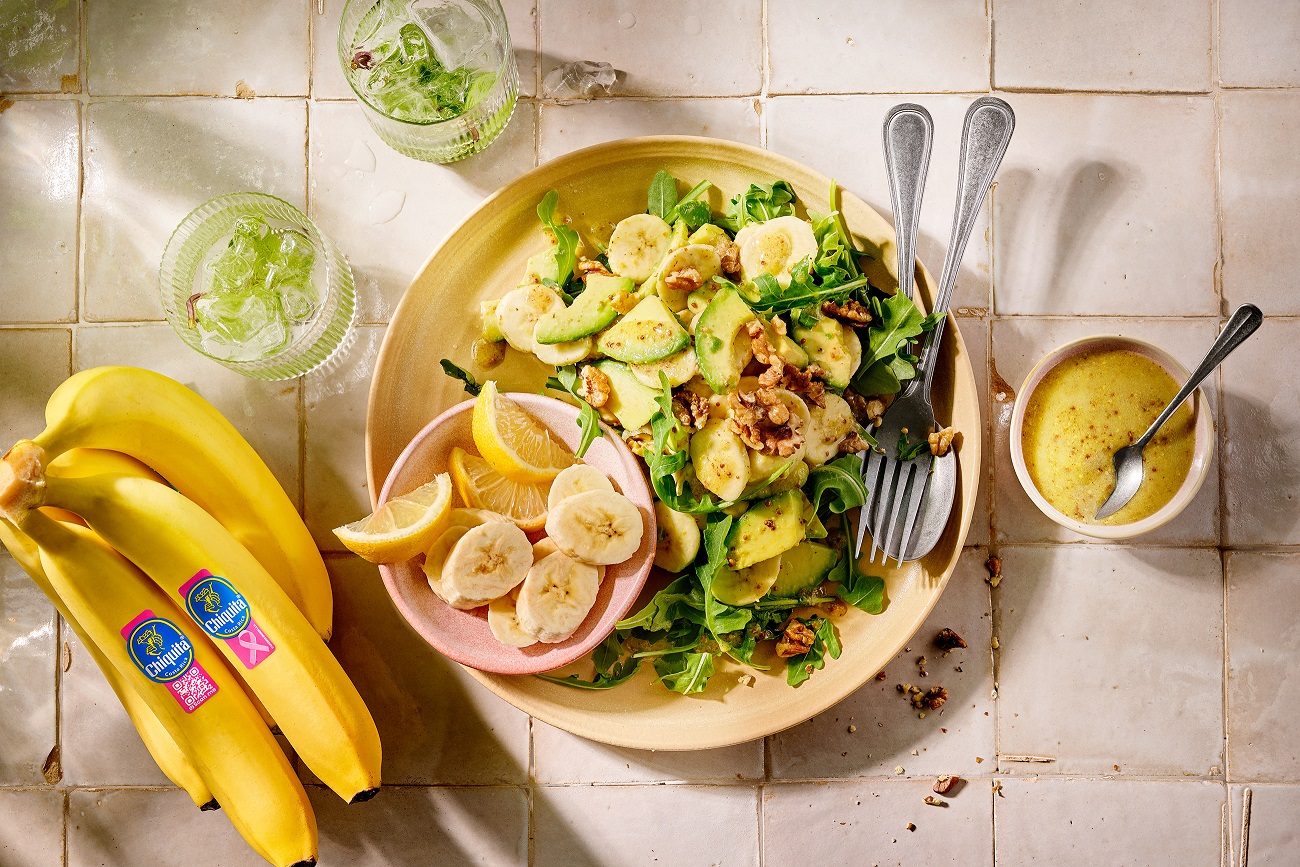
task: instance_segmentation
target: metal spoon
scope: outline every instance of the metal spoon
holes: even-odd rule
[[[1261,311],[1252,304],[1244,304],[1235,311],[1201,363],[1171,401],[1142,436],[1133,443],[1118,450],[1113,457],[1116,479],[1114,490],[1096,513],[1097,520],[1109,517],[1126,505],[1138,491],[1144,477],[1143,449],[1179,407],[1212,371],[1234,350],[1259,328],[1263,318]]]

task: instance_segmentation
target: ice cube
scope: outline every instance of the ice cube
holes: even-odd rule
[[[255,215],[247,215],[237,219],[233,227],[234,236],[246,239],[255,242],[266,236],[271,229],[262,217]]]
[[[225,293],[206,293],[195,302],[195,318],[205,352],[223,360],[246,361],[261,359],[274,354],[287,345],[290,335],[290,326],[278,295],[273,293],[252,292],[243,294]]]
[[[617,79],[617,73],[609,62],[583,61],[570,62],[554,69],[545,76],[543,83],[545,92],[550,96],[561,99],[581,99],[594,97],[599,90],[609,95]]]
[[[277,246],[273,261],[278,268],[297,274],[309,274],[314,263],[315,251],[311,241],[304,233],[294,229],[279,229],[273,231]]]
[[[301,280],[291,279],[277,283],[276,290],[280,295],[282,307],[290,320],[296,323],[301,323],[310,320],[315,314],[319,300],[319,295],[311,281],[306,279]]]
[[[480,9],[462,0],[416,0],[410,7],[409,14],[426,36],[438,61],[449,71],[464,67],[477,70],[495,70],[499,64],[499,43]]]
[[[228,246],[206,263],[204,285],[209,292],[243,292],[252,278],[257,263],[257,251],[254,243],[247,235],[237,234],[230,239]]]

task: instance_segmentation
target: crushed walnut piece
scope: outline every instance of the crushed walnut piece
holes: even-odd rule
[[[699,393],[687,390],[682,390],[672,395],[673,412],[678,421],[684,426],[694,430],[702,429],[708,419],[710,405],[709,400]]]
[[[948,692],[945,687],[937,686],[926,691],[921,697],[919,706],[929,710],[936,710],[943,706],[948,699]]]
[[[597,260],[580,257],[577,262],[576,267],[576,271],[584,277],[592,274],[612,276],[612,274],[604,264]]]
[[[775,651],[778,657],[787,659],[807,653],[812,649],[816,633],[808,625],[797,619],[791,619],[785,626],[783,633],[776,643]]]
[[[672,271],[663,278],[664,285],[668,288],[676,291],[688,293],[700,288],[704,281],[699,271],[692,267]]]
[[[934,643],[937,647],[945,652],[949,652],[955,649],[968,647],[968,643],[950,628],[944,628],[939,631]]]
[[[932,787],[932,791],[939,795],[947,794],[955,788],[962,780],[959,776],[947,774],[943,774],[938,777]]]
[[[984,580],[991,586],[995,588],[1000,584],[1002,573],[1002,565],[1000,560],[997,556],[992,556],[987,559],[985,566],[990,576]]]
[[[594,366],[588,365],[581,369],[577,391],[578,396],[595,408],[603,407],[608,401],[611,395],[611,382],[606,374]]]
[[[946,802],[931,795],[929,795],[924,798],[924,802],[928,805],[942,807],[946,807],[948,806]]]
[[[857,421],[864,426],[873,426],[879,423],[885,410],[892,401],[892,396],[865,397],[851,390],[846,390],[843,395]]]
[[[771,345],[767,338],[765,326],[760,320],[752,320],[747,327],[754,358],[761,364],[767,365],[768,369],[759,376],[759,383],[761,388],[783,388],[806,396],[809,401],[817,406],[824,406],[824,383],[819,380],[824,374],[820,367],[812,365],[802,370],[786,361]],[[772,325],[779,335],[784,327],[783,323],[777,328],[777,318]]]
[[[730,240],[717,243],[716,248],[723,273],[729,276],[739,275],[741,270],[739,246]]]
[[[931,453],[938,458],[948,454],[957,431],[950,426],[938,431],[931,432],[928,436],[928,441]]]
[[[774,388],[761,388],[753,392],[736,391],[728,394],[728,402],[731,412],[729,423],[732,430],[737,433],[745,444],[764,454],[789,457],[795,454],[804,441],[803,433],[790,424],[792,416],[789,408],[782,401]]]
[[[840,453],[856,453],[865,451],[871,448],[870,444],[860,436],[857,431],[853,431],[839,443],[838,449]]]
[[[830,300],[824,301],[821,306],[821,310],[825,315],[845,323],[856,326],[864,326],[872,321],[872,316],[868,307],[855,299],[850,298],[841,304]]]

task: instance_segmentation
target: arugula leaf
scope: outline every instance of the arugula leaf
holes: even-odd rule
[[[692,232],[712,220],[712,213],[707,203],[700,201],[682,202],[677,206],[675,216],[680,219],[684,220],[687,226]]]
[[[558,191],[550,190],[537,206],[537,214],[544,226],[552,235],[556,242],[554,253],[557,265],[558,283],[562,287],[567,285],[576,265],[577,251],[579,236],[573,229],[555,221],[555,213],[558,202]]]
[[[615,666],[607,673],[597,672],[592,680],[588,681],[576,674],[563,677],[536,673],[535,677],[550,682],[581,689],[596,690],[610,689],[627,681],[638,671],[640,659],[630,658],[624,662]]]
[[[878,361],[891,359],[904,349],[907,342],[920,336],[925,330],[925,319],[912,301],[900,292],[873,304],[875,318],[867,330],[868,341],[859,370],[867,369]]]
[[[915,443],[909,443],[907,434],[900,432],[899,441],[897,445],[897,453],[899,461],[909,461],[914,459],[927,450],[929,445],[928,440],[921,440]]]
[[[802,621],[815,631],[814,643],[807,653],[791,658],[787,661],[787,683],[794,688],[809,679],[813,671],[822,669],[825,664],[825,657],[829,655],[833,659],[838,659],[843,650],[832,621],[817,617]]]
[[[690,575],[683,575],[658,592],[639,612],[615,624],[618,630],[628,630],[639,628],[651,632],[666,632],[672,627],[673,623],[686,617],[686,608],[702,613],[704,609],[704,599],[699,586]]]
[[[790,270],[791,280],[784,289],[772,275],[763,274],[741,288],[741,295],[753,310],[764,313],[775,314],[810,307],[819,307],[823,301],[830,300],[842,302],[856,290],[868,287],[867,277],[861,277],[833,285],[819,285],[813,281],[811,256],[795,264]]]
[[[575,397],[579,402],[580,411],[576,422],[582,432],[578,448],[575,452],[575,457],[582,458],[594,440],[601,435],[599,412],[580,396],[578,392],[579,381],[576,366],[569,365],[556,368],[556,376],[547,378],[546,388],[554,390],[567,392]]]
[[[666,171],[661,169],[654,176],[649,186],[648,197],[648,213],[659,217],[667,222],[672,222],[669,218],[678,204],[677,184],[676,179]]]
[[[735,196],[729,204],[727,214],[717,220],[718,224],[734,233],[752,222],[762,222],[782,216],[793,215],[795,195],[790,184],[782,179],[768,185],[752,184],[746,191]]]
[[[868,367],[861,368],[852,381],[852,385],[855,391],[863,395],[885,395],[898,393],[901,389],[903,380],[912,378],[915,374],[914,367],[896,356],[894,358],[878,360]],[[905,373],[900,373],[897,365],[906,365]]]
[[[686,652],[658,658],[654,660],[655,671],[661,676],[656,680],[673,691],[685,695],[701,692],[706,688],[708,680],[714,673],[714,655],[706,652]]]
[[[440,360],[440,364],[445,374],[463,382],[464,389],[470,396],[477,397],[481,390],[482,386],[472,374],[445,358]]]
[[[811,471],[806,484],[814,512],[821,511],[823,497],[830,494],[824,505],[830,512],[841,515],[850,509],[859,507],[866,502],[868,493],[862,478],[862,462],[855,454],[845,454]]]
[[[870,614],[879,614],[884,610],[884,580],[877,576],[869,576],[862,573],[853,551],[854,538],[846,515],[841,514],[841,525],[844,547],[840,560],[827,576],[827,580],[838,583],[839,587],[837,594],[841,600]]]

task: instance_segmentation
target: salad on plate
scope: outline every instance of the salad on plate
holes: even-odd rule
[[[723,658],[760,670],[784,662],[788,684],[797,686],[841,652],[835,621],[850,605],[872,614],[884,609],[884,581],[859,569],[847,513],[865,502],[860,453],[877,446],[870,433],[893,398],[915,374],[915,344],[935,325],[908,298],[872,284],[864,272],[865,261],[839,210],[839,188],[832,183],[827,214],[804,211],[789,183],[753,184],[715,214],[703,197],[711,186],[706,180],[679,194],[679,181],[661,169],[650,182],[646,211],[624,217],[606,238],[584,238],[558,213],[558,193],[551,191],[536,208],[549,246],[528,260],[521,285],[482,307],[483,328],[474,359],[489,367],[510,350],[530,354],[556,369],[546,386],[580,405],[581,455],[606,423],[644,460],[654,494],[658,534],[655,565],[674,576],[644,607],[622,621],[592,656],[595,676],[538,676],[576,687],[601,690],[626,682],[647,661],[665,688],[684,694],[702,692]],[[943,454],[952,443],[950,430],[912,432],[899,450]],[[478,379],[446,359],[442,367],[477,394]]]

